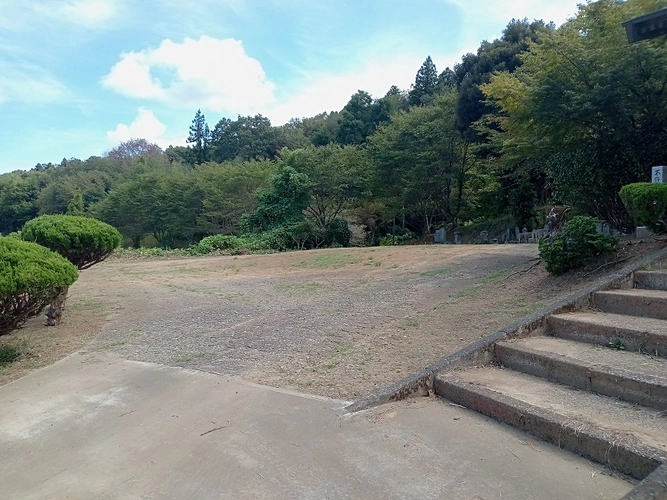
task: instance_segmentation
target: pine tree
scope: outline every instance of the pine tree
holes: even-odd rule
[[[199,108],[196,114],[189,129],[189,134],[187,142],[193,144],[193,148],[195,152],[195,161],[197,165],[205,162],[208,160],[209,152],[209,148],[211,141],[211,133],[206,121],[204,115]]]
[[[438,85],[438,75],[436,67],[430,56],[428,56],[416,75],[415,83],[412,85],[408,95],[409,104],[412,106],[418,106],[430,103]]]
[[[85,216],[84,208],[84,204],[83,197],[81,191],[77,191],[73,196],[67,207],[66,215]]]

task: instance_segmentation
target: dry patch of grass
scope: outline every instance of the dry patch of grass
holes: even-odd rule
[[[25,375],[34,370],[51,364],[84,347],[100,330],[105,320],[106,312],[102,302],[95,299],[70,297],[66,304],[66,308],[61,323],[56,327],[45,327],[43,314],[31,319],[20,329],[7,335],[0,337],[0,349],[6,352],[13,351],[19,354],[12,363],[0,363],[0,385],[4,385]]]

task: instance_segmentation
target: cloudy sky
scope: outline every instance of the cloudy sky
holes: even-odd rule
[[[31,168],[37,163],[99,155],[124,140],[140,136],[163,146],[184,144],[190,122],[198,108],[202,109],[211,128],[223,117],[261,113],[278,126],[293,117],[308,117],[323,111],[340,110],[354,92],[361,88],[380,98],[393,85],[408,89],[425,57],[430,54],[439,71],[456,63],[464,53],[476,50],[481,40],[497,38],[511,18],[543,19],[559,24],[576,12],[576,0],[298,0],[0,0],[0,172]]]

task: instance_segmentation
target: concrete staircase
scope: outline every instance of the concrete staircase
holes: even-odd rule
[[[497,342],[494,346],[494,364],[443,372],[436,375],[434,385],[438,395],[532,434],[563,448],[577,453],[637,479],[660,473],[659,483],[663,485],[667,456],[667,272],[635,272],[633,289],[594,292],[593,298],[594,310],[553,315],[547,318],[546,328],[529,337]],[[659,493],[645,493],[626,498],[666,498]]]

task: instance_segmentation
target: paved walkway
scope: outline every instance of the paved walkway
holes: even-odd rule
[[[390,405],[351,416],[342,412],[343,402],[295,394],[204,373],[117,359],[105,353],[77,354],[0,388],[0,471],[1,497],[9,499],[333,499],[346,498],[375,499],[618,499],[631,489],[632,484],[604,474],[601,467],[489,420],[473,412],[436,400],[424,399]]]

